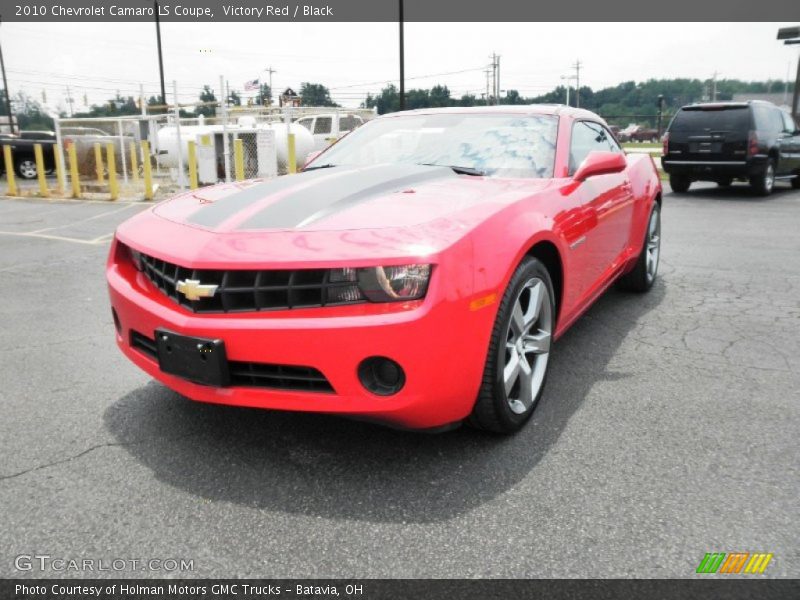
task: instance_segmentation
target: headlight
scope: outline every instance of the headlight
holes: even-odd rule
[[[367,299],[372,302],[387,302],[419,299],[424,296],[427,290],[431,269],[430,264],[414,264],[410,265],[364,268],[357,270],[358,285],[360,290]]]

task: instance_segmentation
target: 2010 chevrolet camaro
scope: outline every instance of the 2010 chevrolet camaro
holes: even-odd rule
[[[600,117],[585,110],[543,105],[537,106],[421,110],[382,116],[364,125],[313,159],[301,174],[213,186],[181,194],[133,217],[118,228],[108,261],[107,274],[118,345],[131,361],[172,389],[194,400],[250,407],[345,414],[411,428],[443,428],[465,420],[484,429],[508,433],[524,425],[543,393],[552,344],[615,280],[638,292],[652,287],[659,261],[661,186],[655,167],[648,155],[626,156]]]

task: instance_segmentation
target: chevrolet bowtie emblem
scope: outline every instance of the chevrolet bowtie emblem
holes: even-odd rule
[[[209,284],[201,284],[200,280],[187,279],[185,280],[179,280],[176,285],[176,291],[183,294],[187,300],[198,300],[201,298],[206,298],[213,297],[219,285]]]

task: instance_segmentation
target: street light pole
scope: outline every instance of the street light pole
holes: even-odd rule
[[[161,98],[162,103],[166,104],[167,102],[166,98],[164,74],[161,35],[160,28],[159,5],[158,0],[154,0],[155,20],[156,25],[158,58],[160,78]]]
[[[9,88],[8,87],[1,44],[0,46],[0,67],[2,70],[2,76],[5,95],[5,100],[8,116],[10,133],[15,134],[14,122],[11,105]]]
[[[405,87],[404,64],[404,0],[399,0],[399,67],[400,71],[399,94],[399,107],[401,111],[405,109]]]

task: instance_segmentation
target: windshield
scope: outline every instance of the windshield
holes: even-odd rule
[[[429,114],[417,114],[378,119],[362,126],[325,152],[311,167],[334,166],[358,166],[391,163],[437,165],[459,168],[463,171],[490,176],[513,177],[548,178],[553,175],[558,118],[550,115]]]

